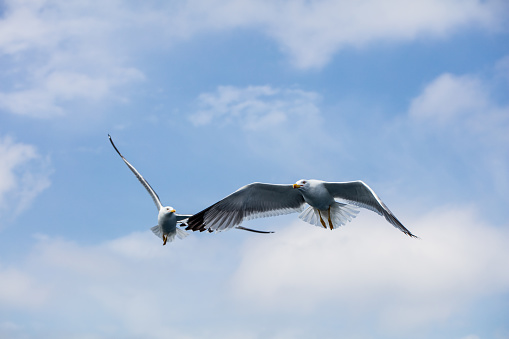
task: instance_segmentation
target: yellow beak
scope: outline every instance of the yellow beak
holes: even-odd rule
[[[293,183],[293,188],[298,188],[302,187],[302,185],[294,184]]]
[[[177,210],[173,209],[169,212],[175,213],[176,211]]]

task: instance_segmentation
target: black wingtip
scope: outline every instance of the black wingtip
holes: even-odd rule
[[[109,140],[113,147],[119,155],[119,156],[123,158],[122,154],[119,151],[115,145],[110,135],[111,134],[108,134]]]
[[[274,231],[262,231],[248,228],[241,226],[236,226],[237,229],[248,231],[256,233],[264,234],[268,234],[275,233]]]
[[[413,234],[408,230],[405,228],[401,231],[403,231],[403,233],[412,238],[421,239],[421,238]]]

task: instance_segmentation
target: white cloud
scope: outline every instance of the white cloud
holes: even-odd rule
[[[4,90],[0,92],[0,107],[9,112],[37,117],[53,117],[66,113],[65,104],[76,100],[82,102],[103,100],[109,97],[123,100],[123,95],[115,94],[122,86],[142,80],[145,76],[138,70],[122,61],[125,50],[118,46],[119,36],[126,33],[122,28],[126,25],[122,20],[123,11],[111,8],[106,5],[69,3],[57,1],[28,0],[7,2],[4,16],[0,21],[0,52],[8,62],[9,68],[3,70],[5,78],[13,79],[8,87],[4,83]]]
[[[486,29],[497,29],[503,21],[507,7],[502,1],[454,0],[443,1],[435,0],[429,1],[373,0],[352,2],[331,0],[290,2],[284,1],[191,1],[184,3],[177,12],[177,23],[174,30],[186,32],[187,36],[209,29],[230,29],[240,27],[254,27],[274,38],[291,57],[295,66],[300,68],[323,67],[337,51],[350,46],[361,46],[379,40],[409,41],[424,35],[444,37],[465,26],[476,25]]]
[[[39,8],[40,1],[21,1],[16,3],[7,1],[4,5],[4,11],[2,20],[0,20],[0,50],[5,54],[13,54],[28,49],[38,48],[40,44],[50,43],[52,34],[50,27],[44,23],[38,15],[37,11]],[[20,23],[26,23],[23,25]]]
[[[19,114],[42,118],[54,117],[66,113],[61,105],[73,100],[95,101],[106,98],[117,87],[132,81],[143,79],[143,75],[138,71],[134,69],[118,69],[115,71],[109,70],[106,75],[94,75],[84,72],[74,72],[66,71],[43,74],[32,81],[28,87],[30,89],[25,89],[8,92],[0,93],[0,106],[11,112]]]
[[[8,93],[0,93],[0,107],[13,113],[42,117],[52,117],[63,114],[63,109],[55,102],[54,94],[38,88],[34,88],[30,89]]]
[[[406,237],[380,217],[367,211],[341,230],[327,231],[298,221],[269,236],[236,231],[219,234],[194,234],[184,240],[164,247],[151,232],[135,233],[96,245],[83,245],[68,240],[38,235],[30,252],[19,260],[16,269],[0,266],[0,310],[7,315],[0,325],[0,333],[16,333],[25,338],[35,331],[38,338],[90,336],[96,338],[124,337],[167,338],[253,338],[264,337],[283,338],[320,336],[325,333],[342,333],[345,321],[368,323],[376,333],[388,333],[403,336],[429,325],[451,320],[483,298],[504,295],[509,292],[508,248],[509,234],[506,229],[487,224],[469,209],[434,210],[420,218],[406,218],[412,231],[421,236],[421,240]],[[304,321],[317,314],[342,316],[343,325],[332,322],[323,328]],[[18,323],[15,313],[29,320]],[[295,320],[289,325],[284,320],[288,318]]]
[[[446,35],[463,25],[476,24],[489,27],[497,24],[502,19],[497,16],[498,2],[483,3],[479,1],[416,1],[408,2],[396,0],[390,1],[371,0],[360,2],[349,2],[327,1],[289,3],[282,8],[284,14],[280,20],[273,20],[268,24],[270,34],[274,36],[291,55],[296,66],[303,68],[322,66],[327,63],[335,52],[349,46],[361,46],[379,40],[410,41],[422,35],[441,36]]]
[[[501,102],[496,99],[495,93],[499,89],[503,92],[507,92],[507,82],[497,80],[506,77],[503,65],[506,59],[502,59],[494,68],[495,74],[491,77],[473,74],[455,75],[447,73],[439,76],[426,85],[422,92],[412,100],[408,113],[412,130],[416,128],[441,143],[441,147],[450,147],[457,157],[474,171],[470,180],[475,185],[481,175],[489,183],[498,196],[490,192],[490,196],[484,199],[497,199],[501,201],[507,201],[506,191],[509,187],[509,163],[506,156],[509,146],[509,107],[506,102]]]
[[[13,80],[0,93],[0,107],[9,112],[39,117],[50,117],[65,113],[65,101],[74,100],[82,101],[104,99],[110,96],[123,98],[122,87],[143,80],[143,74],[134,64],[133,60],[141,51],[160,48],[205,32],[243,28],[259,30],[276,40],[298,68],[323,67],[336,52],[350,46],[362,46],[378,40],[410,41],[422,35],[445,36],[465,26],[476,25],[484,29],[496,29],[503,21],[508,6],[503,2],[495,0],[488,1],[470,0],[427,1],[373,0],[358,2],[334,1],[330,0],[297,2],[240,0],[220,1],[196,1],[146,2],[141,5],[120,0],[107,2],[93,1],[80,3],[55,0],[6,1],[4,14],[0,21],[0,53],[9,67],[6,75]],[[279,121],[281,116],[266,117]]]
[[[413,99],[409,108],[409,115],[417,123],[427,122],[439,128],[445,128],[449,131],[465,133],[470,133],[474,136],[480,136],[488,140],[492,143],[498,143],[509,144],[509,136],[506,132],[509,127],[509,106],[497,103],[490,92],[493,85],[488,80],[484,80],[479,76],[469,74],[458,76],[447,73],[439,76],[426,86],[420,95]]]
[[[299,222],[267,238],[252,240],[244,249],[240,265],[231,282],[236,298],[261,312],[276,313],[313,314],[318,310],[334,309],[336,313],[369,314],[375,313],[379,321],[379,327],[385,330],[414,330],[430,323],[445,321],[466,307],[485,297],[509,292],[509,270],[505,269],[509,258],[509,250],[505,244],[509,241],[508,229],[490,227],[471,210],[461,209],[431,211],[426,217],[409,221],[407,226],[423,239],[411,239],[401,234],[376,215],[362,216],[339,230],[332,232],[305,225]]]
[[[49,177],[48,160],[41,157],[33,146],[15,142],[9,137],[0,138],[0,170],[0,214],[5,217],[8,210],[11,216],[15,215],[28,207],[34,198],[50,185]]]
[[[419,96],[412,101],[409,111],[410,116],[414,118],[432,120],[441,124],[451,123],[456,123],[458,119],[463,119],[467,116],[474,114],[482,116],[490,113],[485,111],[490,105],[488,95],[480,79],[474,76],[456,76],[447,73],[441,75],[430,83]]]
[[[224,238],[209,234],[201,240],[199,235],[163,247],[158,239],[150,231],[135,233],[96,245],[81,245],[73,241],[37,234],[31,251],[18,263],[15,270],[0,266],[0,311],[7,315],[0,329],[0,333],[9,331],[19,333],[19,337],[31,337],[30,333],[37,332],[36,338],[78,338],[88,335],[95,338],[121,337],[126,338],[153,338],[234,337],[228,329],[224,330],[219,329],[208,335],[208,328],[196,326],[196,321],[207,321],[207,314],[212,316],[224,296],[223,274],[230,271],[232,263],[229,255],[224,257],[226,248],[233,252],[238,246],[225,246]],[[25,315],[25,319],[16,326],[17,314]]]

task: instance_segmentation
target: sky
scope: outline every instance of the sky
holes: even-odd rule
[[[349,339],[394,338],[509,339],[509,95],[509,4],[503,0],[373,0],[351,1],[216,0],[124,1],[3,0],[0,9],[0,338],[24,339],[203,338],[345,338]],[[272,231],[270,235],[234,230],[211,234],[195,233],[166,245],[148,230],[158,222],[152,199],[109,145],[108,133],[123,154],[151,184],[163,202],[183,214],[196,213],[250,182],[291,184],[300,179],[367,182],[418,240],[406,236],[373,212],[364,210],[350,223],[332,232],[302,222],[296,214],[248,221],[243,226]]]

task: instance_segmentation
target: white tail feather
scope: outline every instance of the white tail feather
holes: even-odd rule
[[[167,242],[172,242],[175,238],[176,235],[179,239],[183,239],[189,235],[188,233],[183,230],[179,228],[176,228],[176,231],[167,234]],[[157,226],[151,227],[151,231],[157,236],[162,239],[163,239],[163,231],[161,226],[159,225],[155,225]]]
[[[151,227],[151,231],[157,236],[162,239],[163,239],[163,234],[162,227],[160,225],[156,225],[156,226]]]
[[[331,215],[330,219],[333,225],[334,229],[346,224],[348,222],[355,218],[359,211],[354,207],[350,205],[338,202],[334,202],[330,207]],[[329,217],[329,210],[321,211],[311,206],[310,206],[300,214],[299,218],[306,222],[319,227],[323,227],[323,226],[320,220],[320,214],[328,229],[329,225],[328,221]]]

